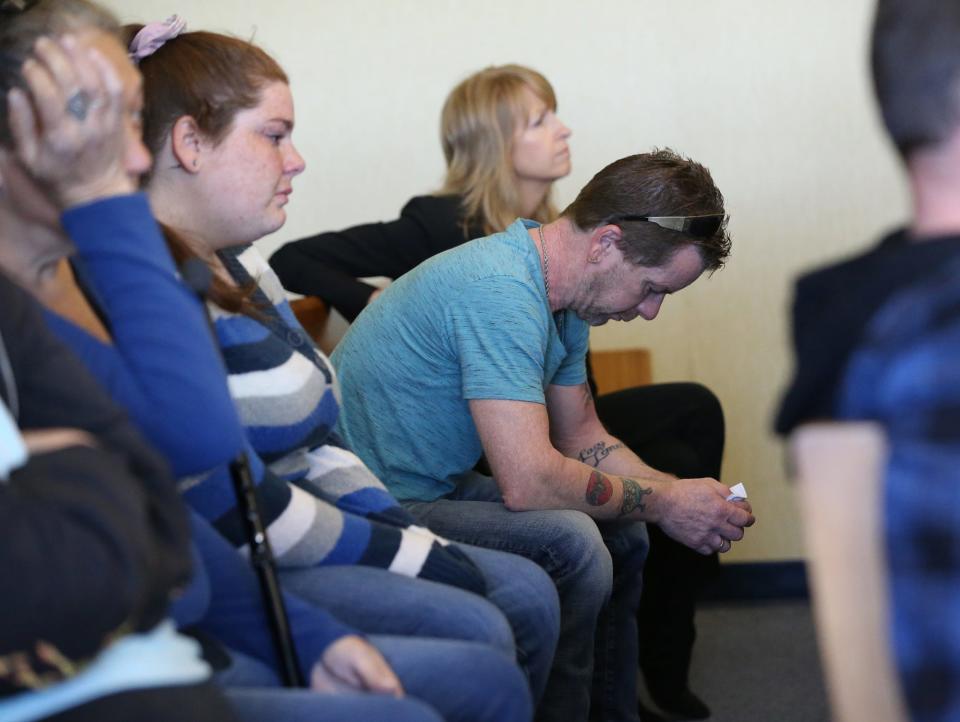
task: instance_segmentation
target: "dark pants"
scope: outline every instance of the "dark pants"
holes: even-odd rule
[[[237,719],[220,691],[210,683],[184,686],[171,686],[132,690],[106,696],[46,718],[45,722],[103,722],[108,720],[146,722],[167,722],[174,720],[185,722],[230,722]]]
[[[724,419],[719,401],[708,388],[694,383],[668,383],[628,389],[599,397],[596,402],[599,417],[607,429],[652,467],[682,478],[719,477],[724,443]],[[716,553],[705,557],[669,538],[654,525],[649,525],[650,548],[644,572],[643,592],[639,609],[640,666],[648,685],[670,695],[685,689],[695,636],[694,615],[697,596],[706,579],[715,571],[718,562]]]

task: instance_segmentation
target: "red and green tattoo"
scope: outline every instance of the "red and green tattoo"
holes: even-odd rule
[[[601,506],[610,501],[613,491],[613,486],[610,480],[605,475],[597,471],[593,471],[589,478],[585,497],[588,504],[595,506]]]
[[[638,482],[630,478],[622,477],[623,495],[620,512],[620,516],[625,516],[636,510],[645,511],[646,505],[643,498],[653,493],[653,489],[641,487]],[[592,471],[588,480],[585,497],[586,502],[592,506],[602,506],[609,502],[613,495],[613,484],[607,476],[598,471]]]

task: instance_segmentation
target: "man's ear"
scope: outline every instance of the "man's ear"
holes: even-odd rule
[[[591,232],[587,260],[591,263],[598,263],[612,251],[617,248],[617,244],[622,236],[622,229],[618,226],[614,224],[607,224],[594,228]]]
[[[204,141],[196,120],[191,116],[185,115],[178,118],[173,125],[170,136],[170,146],[173,157],[182,169],[189,173],[194,174],[199,171],[202,161],[202,153],[204,146]]]

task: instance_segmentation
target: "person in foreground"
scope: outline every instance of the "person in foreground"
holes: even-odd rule
[[[643,521],[655,522],[669,535],[703,554],[728,550],[754,520],[748,503],[726,501],[730,489],[712,478],[678,480],[651,468],[605,431],[597,418],[584,367],[589,326],[612,319],[655,318],[663,299],[721,265],[729,251],[722,197],[704,167],[667,150],[623,158],[600,171],[553,224],[518,220],[506,230],[437,255],[394,283],[358,318],[332,356],[343,387],[344,408],[338,426],[348,443],[421,521],[453,539],[512,551],[533,558],[553,576],[561,599],[561,637],[544,702],[576,720],[587,719],[594,658],[598,685],[595,714],[601,719],[636,719],[636,632],[633,626],[647,541]],[[495,480],[470,471],[485,452]]]
[[[284,244],[269,260],[285,289],[321,298],[352,322],[381,291],[357,277],[382,276],[396,279],[435,255],[479,237],[502,231],[519,216],[546,223],[556,220],[558,212],[552,200],[553,183],[571,172],[570,130],[557,115],[557,98],[550,82],[535,69],[515,64],[487,67],[460,81],[449,94],[441,112],[440,135],[447,168],[443,186],[436,193],[410,198],[395,221],[367,223],[338,231],[324,232]],[[706,718],[710,710],[688,689],[688,673],[695,636],[694,615],[697,592],[717,563],[717,554],[699,555],[652,527],[639,616],[640,661],[648,692],[660,707],[685,718]],[[669,383],[630,388],[596,397],[597,413],[603,425],[629,448],[657,468],[679,476],[719,478],[724,444],[724,419],[719,400],[709,389],[697,383]],[[592,389],[596,391],[587,354],[587,376]]]
[[[224,699],[209,682],[211,672],[194,641],[177,634],[167,619],[171,598],[189,583],[191,571],[187,516],[163,461],[145,443],[72,354],[45,327],[38,305],[4,275],[0,275],[0,508],[5,538],[2,555],[4,624],[0,633],[0,719],[16,722],[43,719],[77,722],[100,719],[234,719]],[[121,115],[122,91],[117,75],[108,72],[110,49],[103,14],[91,5],[63,2],[24,9],[22,3],[0,3],[0,257],[32,256],[36,274],[49,275],[52,257],[66,248],[55,205],[73,209],[96,203],[117,190],[112,178],[86,172],[109,169],[114,156],[96,144],[100,137],[92,126]],[[37,119],[66,131],[54,138],[58,154],[36,139]],[[57,179],[45,199],[29,176],[38,167]],[[49,63],[59,72],[78,70],[69,88],[57,85]],[[26,229],[33,227],[31,252],[22,249]],[[45,32],[61,36],[59,43],[50,39],[34,40]],[[34,48],[29,62],[17,51]]]
[[[880,516],[889,571],[892,651],[910,718],[924,722],[945,722],[960,717],[960,614],[960,564],[952,552],[960,542],[960,488],[955,477],[960,455],[957,414],[960,409],[960,378],[956,361],[960,343],[960,295],[957,290],[960,254],[960,115],[955,93],[960,79],[960,3],[931,0],[879,0],[872,35],[872,69],[875,92],[886,129],[905,164],[913,203],[909,223],[860,256],[810,273],[798,280],[793,313],[797,374],[785,396],[775,425],[781,434],[822,419],[878,422],[886,434],[889,453],[881,491]]]

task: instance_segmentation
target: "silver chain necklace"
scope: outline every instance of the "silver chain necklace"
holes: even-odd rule
[[[562,336],[563,330],[563,314],[562,310],[554,313],[551,309],[550,296],[549,267],[549,259],[546,247],[542,224],[537,227],[543,258],[543,271],[545,292],[548,304],[548,310],[552,313],[555,325],[559,334]]]
[[[541,224],[538,229],[539,238],[543,256],[543,271],[545,291],[548,303],[548,309],[550,306],[550,295],[549,272],[549,261],[542,226]]]

